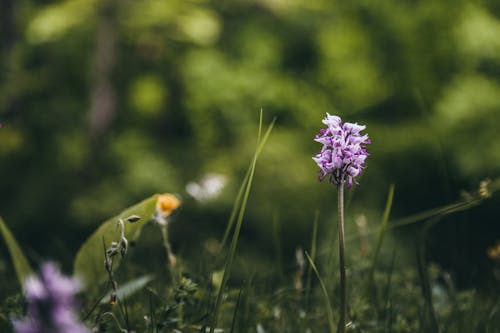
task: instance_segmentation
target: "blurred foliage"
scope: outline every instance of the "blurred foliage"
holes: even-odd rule
[[[6,246],[10,254],[11,260],[14,266],[17,277],[20,287],[24,288],[23,286],[27,278],[32,274],[32,270],[27,260],[19,246],[16,240],[11,233],[8,227],[0,216],[0,235]]]
[[[500,7],[497,1],[355,1],[257,0],[253,1],[67,0],[5,0],[1,2],[0,123],[0,210],[33,262],[49,257],[56,258],[68,267],[78,247],[100,221],[154,192],[175,192],[184,197],[184,205],[173,226],[172,240],[175,250],[195,257],[198,246],[211,237],[220,238],[234,197],[254,149],[259,108],[267,118],[279,118],[259,163],[241,244],[253,251],[248,262],[271,259],[274,248],[270,221],[280,215],[284,262],[291,262],[296,245],[307,245],[315,209],[322,211],[321,229],[327,230],[335,211],[335,194],[330,185],[316,183],[316,167],[310,158],[320,147],[312,141],[326,112],[340,114],[346,121],[365,123],[372,142],[368,167],[359,187],[348,193],[347,230],[355,228],[353,217],[365,213],[373,226],[379,219],[389,183],[396,183],[393,215],[399,217],[454,201],[462,189],[475,188],[481,179],[498,176],[500,169]],[[484,251],[499,238],[498,195],[485,205],[447,219],[435,229],[430,254],[447,269],[455,270],[464,284],[487,280],[492,270]],[[206,174],[220,174],[230,179],[218,198],[200,202],[186,193],[185,184],[202,180]],[[407,249],[405,233],[398,233],[396,246]],[[95,128],[91,120],[94,111],[105,119]]]

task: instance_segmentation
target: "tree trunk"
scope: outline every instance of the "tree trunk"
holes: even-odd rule
[[[96,43],[93,55],[93,59],[91,67],[92,81],[90,96],[89,123],[89,131],[91,139],[98,140],[110,128],[114,119],[116,111],[116,104],[115,93],[111,78],[113,69],[115,62],[116,40],[117,30],[115,14],[115,1],[106,1],[103,5],[100,12],[96,35]]]

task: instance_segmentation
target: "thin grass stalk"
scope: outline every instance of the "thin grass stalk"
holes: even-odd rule
[[[108,293],[107,290],[109,288],[110,284],[109,279],[107,282],[107,285],[104,292],[100,298],[98,298],[87,313],[83,318],[84,321],[88,319],[93,312],[101,302]],[[102,237],[103,253],[104,257],[106,257],[106,248],[105,241],[104,237]]]
[[[433,305],[431,284],[429,278],[426,263],[425,244],[427,233],[431,226],[438,222],[440,218],[439,215],[433,219],[427,222],[422,231],[419,238],[417,239],[416,250],[416,255],[418,272],[422,287],[422,291],[425,302],[426,307],[425,309],[428,321],[426,319],[425,324],[429,325],[428,329],[433,332],[438,332],[438,325]]]
[[[235,228],[230,246],[224,266],[224,271],[220,288],[217,297],[210,329],[210,333],[214,333],[215,328],[217,324],[224,290],[228,280],[233,262],[236,249],[246,207],[248,200],[258,157],[273,128],[275,122],[275,118],[269,126],[262,140],[260,140],[260,136],[262,124],[262,111],[259,126],[258,146],[252,161],[250,174],[245,189]]]
[[[118,308],[118,311],[124,323],[127,328],[127,332],[129,328],[128,325],[128,317],[127,319],[128,314],[126,312],[123,307],[123,300],[119,297],[117,297],[116,304]]]
[[[108,316],[112,318],[116,326],[120,332],[129,332],[126,329],[122,328],[115,314],[111,312],[106,312],[102,313],[101,319],[105,317],[103,316]]]
[[[342,182],[338,187],[338,223],[339,231],[338,229],[339,245],[339,258],[340,280],[340,310],[339,333],[345,333],[346,325],[347,301],[346,275],[345,252],[344,227],[344,185]]]
[[[282,243],[281,239],[280,220],[279,212],[275,211],[273,215],[272,221],[273,227],[273,234],[275,250],[277,265],[277,269],[281,280],[284,285],[285,282],[285,277],[283,271],[282,263],[283,259],[281,248]]]
[[[128,332],[131,330],[130,326],[130,322],[129,318],[128,309],[125,298],[121,299],[120,300],[123,305],[123,310],[125,322],[125,325],[127,329],[127,333]]]
[[[83,317],[83,321],[86,321],[97,307],[108,293],[107,289],[109,288],[107,286],[106,289],[102,295],[102,296],[97,299],[93,304],[91,307]]]
[[[487,188],[488,192],[488,195],[481,195],[479,192],[475,193],[469,193],[462,199],[450,204],[443,206],[426,210],[403,218],[388,222],[387,230],[392,230],[401,227],[413,224],[436,217],[441,217],[469,209],[478,205],[490,197],[496,192],[500,190],[500,178],[497,178],[492,181]],[[371,235],[376,233],[380,233],[380,227],[367,231],[367,235]],[[346,241],[352,241],[359,238],[358,234],[354,235],[350,235],[346,237]]]
[[[235,201],[233,205],[229,220],[222,238],[221,245],[221,249],[225,248],[230,233],[232,229],[237,216],[238,210],[241,205],[241,201],[246,187],[249,179],[252,168],[252,163],[250,163],[243,180],[238,191]],[[262,120],[262,108],[260,114],[257,141],[258,146],[261,138]],[[260,154],[261,149],[257,148],[256,154]]]
[[[253,276],[249,276],[251,277],[246,281],[245,282],[245,292],[243,295],[242,306],[242,310],[240,315],[240,319],[238,323],[238,328],[239,328],[238,332],[245,332],[248,328],[245,324],[251,321],[250,320],[251,306],[250,301],[251,297],[255,297],[252,293]]]
[[[156,320],[153,308],[153,304],[152,295],[151,291],[149,291],[148,296],[149,305],[150,319],[150,328],[151,333],[154,333],[155,329],[156,329],[157,332]]]
[[[396,254],[395,250],[393,250],[391,264],[388,276],[387,286],[386,290],[385,301],[385,323],[386,323],[385,327],[385,331],[389,333],[393,331],[392,326],[393,326],[392,305],[391,299],[392,281],[394,270]]]
[[[250,165],[246,173],[242,183],[239,189],[234,203],[232,209],[229,220],[226,227],[221,243],[221,249],[223,249],[226,245],[228,238],[233,226],[237,216],[238,210],[240,206],[244,191],[246,187],[251,170],[251,165]]]
[[[310,267],[313,269],[320,284],[323,294],[325,301],[325,305],[327,309],[327,314],[330,331],[330,333],[335,333],[336,329],[335,328],[333,313],[331,304],[329,299],[328,292],[324,283],[314,263],[314,262],[310,256],[306,251],[305,254],[308,259]]]
[[[317,210],[316,209],[313,225],[313,229],[311,243],[311,247],[310,251],[312,260],[314,261],[316,257],[317,241],[317,231],[319,215],[319,211]],[[305,308],[307,312],[309,309],[310,300],[311,278],[312,269],[311,265],[308,265],[307,273],[306,277],[305,302],[306,300]]]
[[[372,263],[369,274],[368,281],[368,289],[370,289],[373,284],[374,274],[379,257],[383,241],[384,240],[388,225],[389,217],[392,205],[394,193],[394,184],[391,184],[389,190],[384,211],[382,218],[379,235]]]
[[[235,328],[237,319],[238,311],[241,301],[243,289],[240,289],[239,293],[238,294],[237,302],[236,302],[234,311],[231,326],[230,333],[234,333]]]

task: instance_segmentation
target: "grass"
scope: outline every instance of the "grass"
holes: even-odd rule
[[[274,120],[268,128],[264,136],[261,141],[262,115],[262,111],[259,126],[259,131],[257,143],[257,148],[252,160],[251,167],[250,165],[247,181],[242,183],[242,189],[244,186],[244,191],[239,191],[244,193],[241,202],[235,228],[228,253],[227,254],[225,264],[224,262],[222,281],[217,296],[210,327],[210,333],[214,333],[218,322],[218,318],[221,307],[222,300],[233,263],[239,236],[250,192],[257,161],[257,160],[271,132],[274,125]],[[232,221],[231,218],[228,224],[228,230],[232,227]],[[235,204],[235,208],[239,203],[238,199]]]
[[[329,255],[336,252],[335,240],[326,238],[320,232],[320,212],[316,212],[311,222],[311,234],[306,236],[311,242],[310,249],[302,254],[308,259],[294,268],[284,267],[280,250],[281,236],[279,215],[275,214],[272,220],[277,253],[268,257],[274,268],[269,271],[254,271],[243,274],[244,280],[232,279],[231,272],[253,265],[247,262],[250,257],[238,252],[238,245],[259,156],[273,128],[273,121],[262,135],[262,117],[261,119],[256,150],[237,195],[224,233],[221,238],[221,249],[218,255],[200,252],[199,259],[202,264],[186,262],[179,255],[176,266],[165,270],[165,258],[153,257],[148,260],[158,260],[157,269],[144,272],[143,257],[136,256],[133,249],[112,275],[117,284],[118,301],[114,305],[108,301],[109,281],[99,284],[81,295],[82,315],[87,325],[101,332],[143,332],[147,333],[188,332],[218,333],[223,332],[336,332],[339,319],[339,274],[336,260],[329,260]],[[487,293],[474,289],[457,290],[447,271],[427,261],[426,246],[428,230],[446,216],[466,210],[478,205],[500,189],[500,178],[476,192],[465,195],[457,202],[397,220],[391,220],[390,215],[394,194],[394,185],[390,186],[379,226],[363,234],[370,244],[375,244],[374,251],[366,253],[355,243],[360,241],[360,233],[348,235],[349,246],[347,250],[348,270],[348,332],[500,332],[500,298],[496,292]],[[414,261],[407,261],[407,257],[394,249],[389,249],[392,231],[403,226],[421,223],[420,233],[416,236]],[[10,296],[0,301],[0,332],[12,332],[11,318],[23,316],[24,306],[21,290],[11,288]],[[24,280],[28,264],[21,250],[2,220],[2,233],[6,235],[18,275]],[[15,273],[5,279],[7,287],[15,285]],[[302,283],[296,284],[289,276],[293,276]],[[135,246],[141,248],[141,240]]]
[[[325,302],[325,306],[328,319],[329,329],[330,327],[330,333],[334,333],[335,332],[335,328],[334,319],[332,308],[329,295],[324,282],[323,281],[315,265],[313,259],[308,255],[310,254],[306,253],[307,258],[310,266],[316,275],[317,278],[320,284],[321,289],[323,293],[323,295]]]

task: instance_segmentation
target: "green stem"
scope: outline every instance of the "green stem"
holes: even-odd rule
[[[169,267],[169,271],[171,276],[172,282],[174,285],[177,283],[177,279],[176,275],[174,271],[174,267],[176,264],[176,259],[172,251],[171,246],[168,239],[168,225],[166,224],[160,224],[160,226],[162,237],[163,245],[165,249],[167,262]]]
[[[341,303],[340,312],[339,333],[345,333],[346,325],[347,300],[346,285],[346,276],[345,253],[344,228],[344,185],[343,183],[338,186],[338,210],[339,244],[339,251],[340,273],[340,294],[341,292],[340,301]]]

